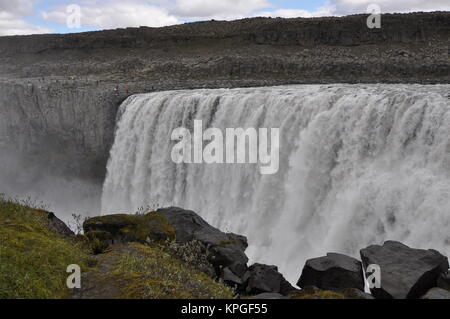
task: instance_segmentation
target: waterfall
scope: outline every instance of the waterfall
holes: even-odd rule
[[[110,156],[103,190],[102,209],[104,213],[134,212],[140,207],[174,205],[196,211],[211,224],[225,231],[232,231],[248,236],[250,245],[247,253],[252,261],[277,265],[290,281],[297,281],[306,258],[317,257],[332,251],[358,256],[359,249],[388,239],[401,241],[418,248],[434,248],[450,254],[450,89],[448,85],[298,85],[262,88],[171,91],[131,96],[122,105],[119,112],[115,140]],[[171,140],[171,132],[178,127],[192,128],[195,119],[202,119],[204,127],[227,128],[280,128],[279,172],[272,175],[261,175],[257,164],[175,164],[171,159],[171,150],[176,142]]]

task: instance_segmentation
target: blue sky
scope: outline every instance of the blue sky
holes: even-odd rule
[[[66,25],[62,25],[42,18],[38,12],[45,11],[50,11],[56,2],[63,2],[68,4],[77,3],[77,1],[51,1],[41,1],[36,5],[35,12],[33,16],[27,18],[26,21],[31,24],[35,24],[47,27],[52,29],[59,33],[81,32],[83,31],[98,30],[102,28],[90,26],[85,26],[75,30],[66,27]],[[274,6],[279,8],[288,9],[301,9],[309,11],[313,11],[323,6],[327,3],[327,0],[305,0],[301,1],[289,0],[273,0],[269,2]],[[267,11],[275,11],[276,8],[267,7]],[[190,19],[185,19],[186,22],[193,21]]]
[[[379,4],[383,12],[400,12],[450,10],[450,0],[301,0],[156,0],[13,0],[0,0],[0,35],[26,34],[37,33],[59,33],[78,32],[125,27],[134,27],[143,25],[155,27],[170,25],[186,22],[215,19],[220,20],[227,20],[258,16],[287,17],[301,17],[341,15],[360,13],[366,13],[368,5],[374,3]],[[80,20],[80,26],[76,28],[69,28],[67,24],[68,17],[67,8],[70,4],[77,4],[81,11]]]

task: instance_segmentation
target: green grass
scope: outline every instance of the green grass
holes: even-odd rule
[[[146,298],[205,298],[233,298],[233,291],[210,277],[195,266],[200,262],[195,245],[173,249],[173,242],[175,231],[172,227],[167,227],[165,219],[153,214],[146,217],[140,217],[146,224],[146,230],[156,234],[155,239],[166,239],[166,241],[148,241],[148,244],[130,243],[123,245],[113,245],[103,254],[93,259],[92,248],[93,240],[109,239],[109,235],[99,231],[95,231],[68,239],[50,230],[47,225],[48,212],[43,209],[31,208],[37,205],[30,202],[22,203],[12,200],[8,200],[0,196],[0,298],[17,299],[57,299],[70,297],[69,290],[66,286],[66,280],[70,274],[65,272],[69,264],[78,264],[82,270],[95,275],[91,277],[92,282],[106,287],[110,281],[120,288],[120,293],[110,297],[139,299]],[[112,268],[106,271],[97,264],[95,269],[87,266],[95,260],[111,262]],[[133,233],[140,235],[141,228],[131,223]],[[137,241],[143,240],[145,236],[135,236]],[[97,297],[101,298],[103,292],[100,288]]]
[[[290,294],[290,298],[293,299],[345,299],[345,294],[338,292],[327,290],[326,290],[315,289],[311,287],[306,287],[302,290],[298,291],[296,291]]]
[[[28,203],[21,203],[0,197],[0,298],[38,298],[64,298],[69,293],[65,283],[69,274],[65,272],[69,264],[78,264],[82,269],[86,266],[87,256],[80,245],[69,239],[64,238],[48,229],[47,224],[47,212],[41,209],[30,208]]]
[[[131,215],[121,214],[102,216],[91,218],[85,221],[84,226],[90,229],[99,229],[97,224],[108,225],[104,228],[118,230],[120,236],[127,241],[134,241],[143,243],[147,241],[147,239],[158,241],[164,241],[168,239],[175,240],[175,228],[170,225],[166,217],[158,213],[153,212],[145,215]]]
[[[172,255],[159,249],[158,246],[153,247],[136,243],[130,244],[134,248],[121,255],[118,260],[115,270],[111,275],[111,279],[121,282],[122,298],[129,298],[173,299],[228,299],[233,298],[233,291],[229,288],[220,283],[216,282],[205,274],[187,265],[183,262]]]

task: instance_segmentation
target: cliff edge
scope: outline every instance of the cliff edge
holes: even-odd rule
[[[48,189],[49,184],[59,191],[67,187],[52,180],[41,182],[51,176],[62,176],[66,179],[80,179],[79,184],[87,183],[96,185],[96,190],[87,192],[100,194],[110,147],[113,141],[117,108],[126,97],[132,94],[177,89],[262,86],[307,83],[450,83],[450,12],[383,14],[381,29],[369,29],[366,24],[367,15],[305,19],[257,18],[232,21],[214,21],[191,23],[161,28],[132,28],[72,34],[59,34],[0,37],[0,146],[3,151],[0,155],[0,180],[8,180],[0,190],[8,194],[25,193],[29,190]]]

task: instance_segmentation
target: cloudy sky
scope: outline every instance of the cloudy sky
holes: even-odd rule
[[[246,17],[262,16],[283,17],[337,16],[355,13],[365,13],[369,4],[377,4],[382,8],[382,12],[436,11],[434,10],[450,11],[450,0],[100,0],[0,0],[0,35],[30,34],[41,33],[60,33],[77,32],[124,27],[149,26],[155,27],[175,24],[192,21],[216,19],[228,20]],[[80,19],[77,18],[80,11]],[[74,4],[79,7],[70,6]]]

